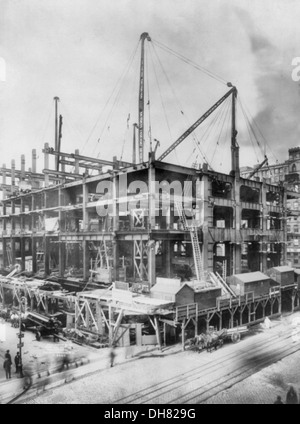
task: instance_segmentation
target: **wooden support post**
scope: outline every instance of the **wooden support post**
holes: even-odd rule
[[[163,329],[164,341],[164,347],[166,347],[166,331],[167,325],[164,321],[163,325]]]
[[[222,319],[222,310],[220,310],[219,317],[219,330],[222,330],[222,324],[223,326]]]
[[[234,327],[234,314],[236,310],[236,308],[234,311],[230,310],[230,321],[229,325],[231,329],[232,328]]]
[[[266,306],[268,302],[268,299],[267,301],[263,301],[262,303],[263,311],[263,318],[265,318],[265,312]]]
[[[161,340],[160,330],[158,318],[157,316],[154,316],[155,327],[156,331],[156,335],[159,348],[160,351],[162,351],[162,347]]]
[[[45,307],[44,307],[46,315],[49,313],[49,309],[48,298],[46,297],[44,297],[44,303]]]
[[[182,339],[182,350],[185,351],[185,319],[183,319],[181,327],[182,331],[181,333]]]
[[[195,328],[195,338],[198,334],[198,317],[197,315],[195,319],[193,319],[193,321]]]
[[[270,299],[271,305],[271,311],[270,316],[274,315],[273,314],[273,306],[274,302],[273,298]]]
[[[113,317],[112,311],[112,307],[113,306],[109,305],[109,322],[108,320],[109,328],[109,344],[111,348],[112,344],[113,334],[112,327],[113,323],[112,322],[112,315]]]
[[[207,318],[205,319],[206,321],[206,330],[208,333],[209,329],[209,325],[210,321],[209,313],[207,313]]]
[[[3,287],[1,287],[2,293],[2,302],[3,308],[4,310],[6,306],[5,295],[5,291]]]
[[[34,309],[34,296],[35,295],[31,294],[30,299],[30,310],[33,311]]]
[[[295,293],[294,290],[291,296],[292,305],[290,306],[292,306],[291,311],[293,314],[294,310],[295,297]]]

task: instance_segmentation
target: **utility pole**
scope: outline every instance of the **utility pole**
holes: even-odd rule
[[[139,162],[142,163],[144,159],[144,44],[145,40],[151,41],[149,34],[145,32],[145,33],[141,34],[140,41],[141,39],[141,50],[140,73],[139,93],[138,116],[138,120],[139,140]]]
[[[57,97],[54,97],[55,105],[55,149],[53,150],[57,151],[58,149],[58,107],[59,97],[55,96]],[[58,156],[56,156],[55,161],[55,168],[58,169]]]
[[[24,333],[22,333],[22,305],[24,305],[24,313],[26,310],[26,305],[27,301],[25,297],[22,297],[20,302],[19,303],[19,332],[17,335],[17,336],[19,340],[17,347],[19,349],[20,361],[19,366],[20,378],[24,377],[23,376],[23,372],[22,353],[22,348],[24,345],[23,341],[22,343],[22,338],[24,338]]]

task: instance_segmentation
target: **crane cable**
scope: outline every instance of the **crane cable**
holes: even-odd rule
[[[201,66],[195,62],[187,58],[181,54],[175,51],[162,43],[152,39],[152,42],[160,48],[173,55],[184,62],[192,66],[196,69],[199,70],[210,77],[223,84],[227,85],[227,81],[223,80],[225,79]]]
[[[253,140],[253,135],[255,138],[255,135],[252,130],[251,125],[247,116],[244,109],[242,107],[240,101],[239,103],[240,107],[246,123],[246,127],[248,132],[249,138],[253,148],[253,150],[255,154],[257,162],[259,163],[259,159],[257,154],[256,151],[255,144]]]
[[[135,72],[135,73],[132,84],[132,87],[130,91],[131,93],[130,99],[128,103],[128,112],[129,110],[127,117],[127,127],[124,132],[123,138],[123,142],[122,147],[120,159],[122,161],[125,148],[126,141],[126,133],[129,129],[129,122],[131,117],[130,114],[130,110],[131,110],[134,97],[135,91],[134,89],[137,78],[138,70],[139,70],[137,66]]]
[[[103,114],[114,94],[119,84],[124,78],[128,71],[128,68],[131,66],[133,59],[135,56],[140,43],[140,40],[139,40],[130,57],[128,61],[116,83],[110,95],[100,113],[97,118],[95,123],[92,128],[86,140],[82,149],[84,151],[89,141]]]
[[[224,133],[224,138],[221,149],[222,149],[221,152],[223,152],[223,151],[225,148],[227,137],[228,132],[230,134],[231,134],[230,127],[230,119],[228,119],[227,122],[226,129]],[[223,159],[222,158],[218,166],[222,167],[223,163]],[[228,111],[230,110],[230,102],[229,104]],[[221,158],[224,157],[222,156],[224,155],[220,154]]]
[[[248,121],[250,122],[250,118],[249,120],[248,116],[249,115],[253,124],[257,129],[257,130],[261,136],[265,143],[268,147],[275,160],[278,161],[278,159],[272,150],[268,142],[264,136],[256,121],[251,114],[247,109],[245,105],[242,104],[242,101],[240,97],[239,101],[242,106],[240,106],[244,109],[247,116]],[[258,143],[258,144],[262,152],[263,156],[265,156],[265,149],[262,148],[259,142]],[[255,134],[254,127],[250,124],[253,133]]]
[[[220,121],[221,117],[223,114],[227,105],[228,100],[226,100],[220,106],[217,111],[213,118],[210,122],[203,134],[201,138],[202,142],[205,144],[209,139],[211,136],[213,129],[217,127],[217,122]],[[206,148],[205,156],[207,156],[209,151],[211,147],[209,142],[208,141],[208,146]]]
[[[226,118],[230,107],[230,103],[227,98],[225,102],[218,108],[218,111],[205,130],[206,138],[207,140],[209,135],[211,135],[212,129],[216,127],[216,123],[219,118],[219,122],[221,122],[221,114],[223,118],[223,123],[220,131],[220,135]],[[189,158],[190,160],[191,155],[198,149],[203,159],[209,166],[212,171],[214,169],[213,168],[211,164],[213,160],[213,159],[209,161],[208,160],[200,148],[200,141],[196,139],[196,142],[194,138],[193,139],[195,146]],[[191,177],[192,173],[192,169],[187,176],[187,180]],[[195,158],[197,162],[197,160],[199,156],[199,152]],[[190,186],[189,192],[186,193],[187,195],[190,194],[191,187]],[[225,103],[226,105],[226,112],[224,115],[225,109]],[[201,141],[203,138],[202,136]]]
[[[171,129],[168,118],[164,102],[157,74],[151,50],[150,49],[150,54],[152,63],[152,67],[153,67],[155,78],[159,93],[162,106],[164,114],[165,119],[169,133],[170,137],[170,141],[172,142],[172,136]],[[177,152],[175,150],[176,159],[179,165],[179,161],[177,156]]]
[[[184,113],[183,108],[177,96],[173,86],[163,66],[159,56],[152,43],[152,47],[163,73],[176,101],[179,108],[181,114],[184,118],[185,123],[187,123],[189,127],[191,125],[188,119]],[[201,150],[200,145],[196,146],[200,152],[203,159],[205,161],[208,163],[208,161],[205,156]],[[176,147],[174,150],[175,156],[176,154],[177,162],[179,163],[177,155]],[[194,131],[192,134],[193,140],[196,137]],[[169,131],[171,136],[171,140],[172,142],[172,138],[171,131]],[[155,68],[154,67],[155,74],[157,79]],[[200,144],[198,140],[197,139],[198,144]],[[169,128],[169,123],[168,126]]]
[[[215,144],[215,147],[211,160],[212,163],[217,149],[217,146],[220,146],[220,141],[222,130],[223,132],[224,125],[227,119],[229,113],[230,107],[230,103],[229,101],[225,102],[227,103],[226,108],[224,106],[222,117],[220,117],[220,121],[219,121],[220,123],[222,118],[223,119],[220,127],[218,136],[217,141]]]
[[[41,125],[40,129],[42,133],[42,139],[44,142],[45,138],[46,132],[49,125],[50,118],[52,113],[53,102],[52,100],[49,106],[49,112],[47,108],[47,114],[45,114],[46,120],[45,119],[46,124],[45,126]],[[36,140],[36,142],[39,138],[38,134],[37,132]]]
[[[180,113],[182,114],[180,115],[184,117],[185,124],[186,122],[189,128],[191,124],[183,111],[183,108],[177,96],[173,86],[163,66],[160,58],[153,44],[152,43],[152,47],[155,54],[157,58],[159,64],[167,81],[175,99],[179,107]],[[205,156],[201,150],[200,146],[200,142],[197,139],[196,132],[192,132],[192,136],[194,140],[196,137],[196,139],[199,146],[197,146],[204,161],[208,163],[208,161]],[[177,158],[177,155],[176,149],[175,147],[174,152]],[[177,160],[179,164],[178,157],[177,159]]]

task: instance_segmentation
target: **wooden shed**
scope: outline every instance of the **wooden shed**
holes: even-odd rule
[[[268,277],[269,276],[278,283],[282,286],[286,286],[293,285],[295,282],[295,278],[294,269],[288,266],[280,266],[276,267],[270,268],[267,272]]]
[[[259,271],[256,272],[237,274],[227,278],[226,280],[237,294],[243,295],[250,292],[253,292],[255,297],[259,297],[260,296],[269,294],[269,289],[275,285],[271,282],[271,278]]]
[[[150,290],[150,297],[163,300],[173,302],[177,305],[184,305],[194,303],[194,290],[189,285],[185,283],[181,283],[179,279],[157,278],[157,282]]]
[[[299,285],[298,286],[299,289],[300,287],[300,269],[294,269],[294,280],[295,284]]]
[[[221,296],[222,289],[218,287],[210,287],[212,288],[207,288],[199,290],[200,291],[195,291],[194,299],[195,303],[198,303],[198,309],[201,310],[212,308],[216,307],[216,301],[217,297]]]

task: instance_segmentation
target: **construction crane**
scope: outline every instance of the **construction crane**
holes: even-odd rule
[[[235,98],[237,92],[236,87],[233,87],[231,83],[228,83],[227,86],[232,87],[225,95],[221,98],[210,108],[193,124],[167,149],[167,150],[156,160],[161,161],[173,151],[180,144],[207,118],[228,98],[232,93]]]
[[[151,41],[150,35],[146,32],[141,34],[140,38],[141,42],[141,53],[140,70],[139,91],[138,114],[138,134],[139,156],[139,161],[141,164],[144,160],[144,46],[145,40]]]
[[[265,154],[265,159],[249,174],[248,179],[251,179],[259,170],[260,169],[262,168],[264,164],[268,162],[268,159],[266,155]]]

